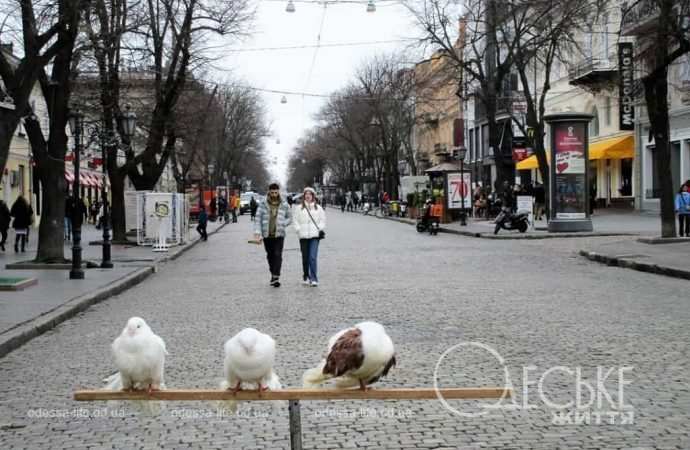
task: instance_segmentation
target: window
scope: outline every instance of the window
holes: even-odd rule
[[[589,133],[590,137],[595,137],[599,136],[599,119],[598,112],[596,106],[592,109],[591,115],[592,113],[593,117],[594,118],[590,121],[589,128]]]

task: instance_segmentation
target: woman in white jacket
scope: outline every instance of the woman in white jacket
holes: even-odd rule
[[[320,232],[325,230],[326,222],[325,212],[323,207],[318,205],[316,201],[316,192],[310,187],[306,187],[303,192],[302,205],[296,205],[293,214],[293,221],[294,227],[298,235],[302,257],[303,275],[303,284],[314,287],[318,286],[317,263]]]

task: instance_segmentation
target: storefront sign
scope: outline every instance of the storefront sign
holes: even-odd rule
[[[633,63],[633,44],[629,42],[623,42],[618,44],[619,58],[619,72],[620,76],[619,85],[619,126],[620,130],[634,130],[635,113],[634,108],[634,90],[633,86],[634,82]]]
[[[448,209],[469,209],[471,206],[471,193],[470,191],[471,175],[468,171],[463,174],[459,172],[447,173],[447,193],[448,191],[447,206]],[[464,197],[464,205],[463,202],[463,195]]]
[[[556,219],[582,219],[586,218],[585,210],[586,206],[585,140],[586,136],[586,123],[582,122],[566,123],[558,123],[553,126],[554,138],[554,155],[556,163],[554,170],[554,207]]]

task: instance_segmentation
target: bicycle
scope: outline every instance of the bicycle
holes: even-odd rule
[[[390,216],[390,205],[388,204],[381,204],[381,206],[375,209],[375,216],[378,218],[382,218],[388,216]]]

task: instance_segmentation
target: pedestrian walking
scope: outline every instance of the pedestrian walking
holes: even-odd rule
[[[687,184],[681,185],[681,187],[675,198],[675,210],[678,216],[679,230],[679,237],[690,237],[690,193]]]
[[[14,248],[15,252],[19,252],[21,247],[21,252],[25,252],[28,230],[32,220],[33,211],[31,207],[21,194],[11,207],[10,213],[14,220],[12,225],[15,231],[15,241]]]
[[[212,197],[209,204],[210,214],[210,220],[211,220],[215,221],[217,216],[217,199],[214,195],[214,197]]]
[[[294,214],[294,227],[297,233],[300,243],[300,247],[302,259],[303,277],[303,284],[314,287],[318,286],[317,264],[319,243],[322,238],[325,237],[326,215],[323,207],[319,207],[316,197],[315,190],[310,187],[306,187],[303,192],[303,199],[301,207],[296,207]]]
[[[281,198],[279,184],[273,183],[269,186],[269,190],[265,200],[259,204],[257,219],[254,226],[255,240],[259,242],[263,240],[270,272],[271,274],[270,285],[276,287],[280,286],[280,277],[282,262],[282,254],[286,228],[292,223],[292,214],[291,209],[287,202]]]
[[[541,183],[537,183],[534,188],[535,206],[535,220],[542,220],[545,213],[545,186]]]
[[[6,203],[2,200],[0,200],[0,249],[5,252],[5,244],[7,239],[9,226],[10,226],[11,218],[10,211]]]
[[[250,205],[250,217],[252,222],[256,221],[255,220],[256,214],[258,208],[258,204],[255,199],[252,195],[250,202],[249,207]]]
[[[218,200],[218,211],[220,220],[227,222],[227,217],[226,216],[228,207],[228,203],[225,197],[225,195],[221,195]]]
[[[201,206],[198,219],[197,232],[199,233],[200,237],[203,241],[207,241],[208,239],[207,229],[208,217],[204,206]]]
[[[241,206],[240,197],[236,191],[231,198],[231,203],[230,207],[232,212],[232,223],[237,223],[237,219],[238,211]]]

